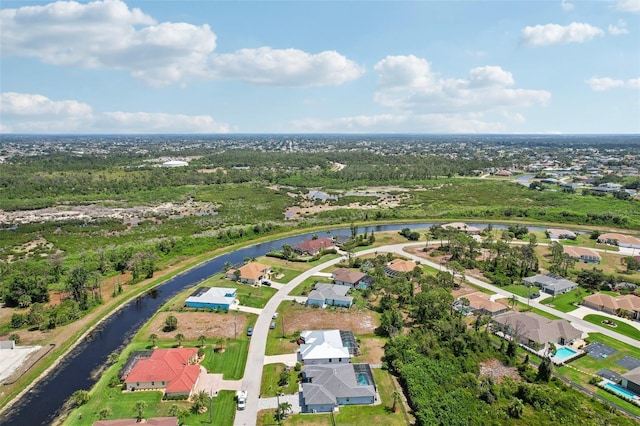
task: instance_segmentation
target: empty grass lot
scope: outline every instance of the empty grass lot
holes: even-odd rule
[[[595,314],[591,314],[586,316],[582,319],[589,322],[603,327],[607,327],[618,333],[637,340],[640,340],[640,330],[631,325],[625,323],[614,319],[613,321],[617,324],[617,327],[610,327],[602,323],[603,320],[611,320],[611,318]]]
[[[278,382],[280,374],[286,368],[285,364],[279,363],[277,364],[268,364],[264,366],[260,394],[261,397],[275,397],[278,392],[281,392],[285,394],[295,394],[298,390],[298,376],[300,373],[291,368],[288,373],[289,379],[288,385],[282,388],[278,386]]]
[[[224,380],[238,380],[243,378],[248,351],[249,339],[237,339],[227,341],[224,353],[215,352],[211,357],[209,352],[201,364],[205,367],[209,373],[223,374]]]

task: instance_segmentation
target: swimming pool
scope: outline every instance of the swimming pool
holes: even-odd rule
[[[357,381],[359,386],[369,386],[370,384],[367,375],[363,373],[358,373],[357,376]]]
[[[558,360],[563,360],[567,358],[571,357],[577,354],[578,352],[570,348],[566,347],[561,347],[556,351],[555,358]]]
[[[619,394],[625,397],[633,400],[636,395],[628,390],[622,387],[612,383],[606,383],[604,386],[609,389],[613,390],[614,392]]]

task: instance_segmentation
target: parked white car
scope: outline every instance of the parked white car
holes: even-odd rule
[[[236,392],[237,405],[237,409],[240,410],[244,410],[246,406],[247,392],[247,391],[240,390]]]

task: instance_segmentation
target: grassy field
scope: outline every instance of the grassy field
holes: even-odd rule
[[[517,300],[516,305],[521,312],[532,312],[540,315],[546,318],[551,319],[559,319],[561,318],[557,316],[547,312],[531,307],[524,303],[518,301]]]
[[[616,332],[631,338],[638,340],[640,340],[640,330],[631,325],[625,323],[621,321],[613,320],[617,325],[615,328],[611,327],[612,330]],[[611,318],[600,315],[592,314],[586,315],[583,319],[591,323],[604,327],[609,327],[601,322],[604,320],[611,320]]]
[[[528,287],[524,285],[518,284],[512,284],[507,286],[503,287],[503,289],[519,296],[526,298],[531,294],[538,292],[539,292],[539,288],[534,288]]]

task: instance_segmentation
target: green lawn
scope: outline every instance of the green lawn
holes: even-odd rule
[[[241,305],[258,308],[263,308],[271,297],[276,293],[275,289],[265,286],[256,286],[240,283],[226,279],[223,275],[218,275],[207,280],[198,286],[231,288],[235,288],[238,289],[236,293]],[[184,292],[183,297],[185,299],[194,291],[191,288],[189,292]]]
[[[561,318],[557,316],[535,308],[531,307],[524,303],[518,301],[516,304],[520,309],[521,312],[533,312],[542,316],[549,319],[559,319]]]
[[[411,423],[410,418],[400,403],[395,413],[391,411],[393,400],[391,394],[395,388],[390,374],[386,371],[379,369],[373,369],[373,373],[382,403],[378,405],[361,405],[341,406],[339,412],[334,414],[336,425],[367,425],[404,426]],[[282,423],[286,426],[290,425],[307,426],[332,425],[331,414],[298,414],[289,417]],[[263,410],[258,417],[258,425],[274,425],[274,410]]]
[[[224,380],[238,380],[243,377],[248,351],[249,339],[227,340],[227,344],[223,353],[215,353],[211,356],[212,347],[208,349],[207,355],[202,363],[209,373],[223,374]]]
[[[531,294],[538,292],[539,292],[539,288],[531,288],[524,285],[519,285],[514,284],[503,287],[501,287],[505,290],[522,297],[526,298]]]
[[[562,312],[570,312],[578,308],[578,307],[573,304],[581,301],[585,294],[584,290],[578,288],[564,294],[557,296],[548,298],[541,301],[541,303],[549,306]]]
[[[285,394],[293,394],[297,392],[299,387],[298,384],[298,376],[300,373],[291,368],[288,373],[289,379],[288,385],[282,388],[278,387],[278,382],[280,374],[286,368],[285,364],[280,363],[276,364],[268,364],[264,366],[260,394],[261,397],[275,397],[279,391]]]
[[[640,340],[640,330],[632,326],[621,321],[613,320],[618,326],[610,329],[618,333],[637,340]],[[609,327],[601,322],[604,320],[611,320],[611,318],[595,314],[591,314],[586,316],[582,319],[591,323],[604,327]]]
[[[316,282],[329,284],[332,283],[332,279],[318,276],[314,276],[306,279],[300,284],[293,289],[289,294],[293,296],[302,296],[308,294],[309,291],[312,290]]]

